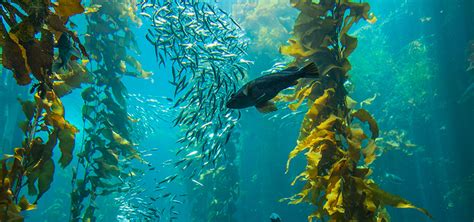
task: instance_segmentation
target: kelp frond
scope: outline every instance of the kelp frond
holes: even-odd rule
[[[408,201],[398,196],[383,191],[369,177],[372,172],[370,166],[376,158],[376,152],[378,148],[375,142],[379,135],[379,129],[376,121],[366,109],[352,110],[358,104],[348,96],[344,84],[348,78],[348,73],[351,68],[348,58],[357,46],[357,38],[350,35],[349,31],[353,25],[362,19],[370,23],[376,22],[376,17],[370,13],[370,4],[345,0],[341,1],[329,0],[316,2],[307,0],[292,0],[291,5],[300,11],[293,30],[295,36],[289,41],[290,45],[281,47],[280,52],[295,58],[293,65],[297,65],[309,61],[315,62],[324,76],[317,81],[301,82],[296,86],[292,94],[282,94],[277,97],[276,101],[298,101],[289,106],[294,110],[298,109],[304,99],[308,100],[308,109],[302,123],[300,133],[296,147],[290,152],[287,165],[287,172],[290,165],[290,161],[303,152],[307,161],[306,169],[296,177],[292,184],[299,182],[305,183],[302,191],[292,197],[284,199],[291,204],[298,204],[306,201],[316,206],[317,210],[307,217],[310,222],[315,218],[333,221],[387,221],[391,220],[384,206],[416,209],[431,217],[425,209],[417,207]]]
[[[63,168],[69,165],[73,157],[76,136],[78,129],[65,119],[65,109],[60,99],[63,95],[80,86],[84,78],[72,78],[76,76],[84,76],[84,72],[76,72],[79,68],[69,71],[68,79],[62,74],[53,72],[53,64],[58,60],[53,53],[56,43],[61,37],[67,35],[73,40],[69,43],[76,46],[80,49],[80,54],[88,56],[77,35],[66,27],[71,16],[82,13],[84,10],[80,0],[60,0],[53,3],[49,1],[2,1],[0,11],[1,20],[0,29],[0,42],[2,66],[13,72],[13,77],[19,85],[28,85],[34,81],[30,91],[34,96],[33,101],[20,101],[26,119],[19,124],[25,136],[21,147],[13,149],[14,155],[6,155],[1,159],[0,186],[0,221],[22,221],[21,211],[35,209],[37,201],[48,191],[52,183],[55,170],[55,164],[52,158],[54,148],[58,145],[61,152],[59,163]],[[24,186],[28,186],[28,195],[35,196],[35,202],[31,205],[25,196],[21,196]],[[76,63],[65,56],[63,63]],[[58,89],[59,85],[69,85],[67,89]]]

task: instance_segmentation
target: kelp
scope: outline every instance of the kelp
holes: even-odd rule
[[[277,1],[270,1],[251,3],[244,1],[233,4],[233,14],[252,40],[252,47],[249,48],[249,54],[258,56],[259,60],[265,60],[264,58],[272,59],[279,55],[277,50],[275,50],[268,46],[273,45],[277,45],[281,42],[286,40],[290,36],[292,21],[291,17],[295,14],[295,10],[287,7],[287,0],[279,0]]]
[[[236,158],[237,160],[237,147],[239,141],[239,137],[235,137],[225,145],[226,162],[219,167],[207,170],[200,174],[199,178],[187,184],[190,203],[193,205],[191,213],[193,222],[221,222],[219,221],[235,222],[236,220],[233,216],[235,213],[237,208],[236,203],[240,195],[239,176]]]
[[[76,35],[64,25],[68,20],[70,16],[81,13],[81,10],[74,10],[78,7],[82,8],[79,1],[77,6],[68,6],[71,0],[64,0],[54,4],[49,1],[34,1],[30,3],[23,1],[12,1],[20,7],[18,8],[11,3],[2,3],[2,17],[5,22],[2,21],[2,25],[0,28],[2,35],[2,58],[3,66],[13,71],[14,76],[18,84],[23,85],[27,85],[32,81],[30,73],[39,81],[46,81],[45,77],[52,74],[52,70],[54,39],[58,39],[62,33],[66,33],[72,36],[75,43],[79,45],[82,50],[83,48]],[[57,11],[52,12],[53,4],[56,9],[68,8],[69,13],[62,14]],[[30,12],[24,15],[21,11]],[[81,52],[86,55],[85,49]],[[10,27],[10,31],[7,31],[7,27]],[[35,36],[41,33],[40,37]],[[17,18],[22,18],[18,22]]]
[[[13,72],[13,77],[19,85],[28,85],[34,81],[30,91],[35,96],[33,101],[20,101],[26,120],[19,124],[25,136],[21,147],[15,148],[13,155],[4,154],[0,176],[0,221],[24,221],[19,212],[34,209],[37,202],[49,189],[54,177],[55,162],[52,158],[54,149],[57,145],[62,153],[58,163],[64,168],[69,165],[72,159],[76,135],[79,130],[65,119],[65,109],[60,99],[65,94],[58,91],[52,86],[57,84],[58,79],[54,77],[60,75],[53,70],[53,63],[57,62],[54,52],[55,42],[63,35],[69,35],[73,40],[72,44],[80,48],[83,55],[88,56],[76,35],[66,27],[69,17],[83,12],[79,0],[63,0],[58,2],[42,1],[15,1],[1,2],[0,14],[1,18],[0,34],[1,34],[0,42],[2,62],[2,66]],[[25,195],[20,197],[24,186],[28,186],[28,194],[35,197],[35,201],[31,205]],[[68,80],[64,80],[64,84],[73,84]],[[69,13],[59,13],[66,8]],[[74,1],[74,5],[69,4]],[[80,85],[79,81],[76,86]]]
[[[79,130],[65,119],[65,110],[58,96],[52,91],[48,91],[42,99],[39,92],[35,94],[34,101],[21,101],[22,108],[27,120],[20,124],[25,136],[23,147],[14,149],[14,155],[6,155],[2,161],[2,172],[1,177],[3,182],[1,189],[13,196],[5,198],[10,205],[14,201],[19,201],[17,206],[9,206],[6,208],[16,208],[24,210],[35,209],[29,205],[25,197],[18,199],[20,193],[23,186],[27,185],[28,189],[28,194],[36,196],[34,204],[38,201],[49,188],[53,180],[55,165],[52,158],[54,148],[58,145],[61,152],[59,163],[63,168],[69,165],[72,159],[76,135]],[[1,218],[8,220],[19,215],[0,214]],[[26,209],[20,206],[28,206]],[[45,142],[43,138],[48,138]]]
[[[437,81],[438,64],[429,55],[434,52],[429,42],[423,38],[413,41],[402,47],[400,53],[395,57],[390,53],[390,49],[379,43],[387,40],[387,36],[381,31],[383,24],[365,30],[360,35],[360,41],[367,41],[351,60],[356,64],[351,72],[351,81],[359,88],[367,90],[360,99],[362,101],[358,107],[369,109],[372,105],[383,108],[374,111],[380,127],[386,129],[381,132],[376,144],[380,147],[379,154],[392,151],[401,152],[410,156],[425,149],[417,143],[410,129],[419,130],[422,125],[434,123],[430,111],[440,98],[439,93],[433,83]],[[440,130],[446,128],[440,125]],[[387,92],[387,87],[391,87]]]
[[[392,151],[398,151],[403,153],[408,156],[413,156],[417,152],[423,151],[424,148],[419,145],[414,143],[408,138],[409,136],[406,131],[401,130],[397,129],[395,130],[390,130],[382,132],[381,136],[375,140],[377,144],[381,153],[384,153]]]
[[[472,70],[474,70],[474,40],[471,40],[468,45],[468,59],[469,65],[467,69],[465,70],[468,72]]]
[[[280,52],[295,58],[291,66],[300,65],[310,61],[317,63],[323,77],[316,81],[300,81],[291,94],[280,95],[276,100],[285,101],[291,101],[298,100],[298,103],[289,105],[294,109],[300,108],[301,100],[307,99],[309,108],[303,120],[296,147],[290,152],[287,167],[287,171],[293,158],[304,152],[307,160],[306,169],[296,177],[292,184],[303,182],[304,186],[302,191],[292,197],[284,199],[291,204],[298,204],[304,202],[312,204],[318,208],[307,218],[312,222],[314,218],[332,221],[387,221],[391,220],[384,206],[416,209],[431,217],[425,209],[416,207],[405,199],[388,193],[380,189],[373,180],[369,178],[372,172],[370,166],[376,158],[378,147],[376,141],[379,135],[379,127],[373,116],[366,110],[361,108],[354,110],[357,104],[354,100],[350,98],[344,84],[347,80],[351,65],[348,58],[357,46],[357,38],[349,34],[350,27],[362,19],[370,23],[376,22],[376,17],[370,13],[370,5],[366,3],[360,3],[347,0],[342,1],[326,0],[317,2],[306,0],[292,0],[291,5],[300,11],[293,30],[294,35],[290,41],[290,45],[281,47]]]
[[[133,1],[125,0],[106,1],[102,0],[89,1],[90,6],[86,7],[87,33],[85,40],[85,46],[90,54],[90,61],[91,67],[88,71],[92,75],[87,79],[90,84],[81,93],[84,103],[82,110],[82,115],[85,126],[85,135],[82,149],[78,154],[78,161],[77,166],[73,171],[72,184],[70,221],[97,221],[96,211],[99,207],[95,205],[96,199],[101,196],[106,196],[116,192],[126,192],[118,188],[124,181],[135,175],[129,165],[133,159],[142,160],[136,149],[137,144],[133,143],[131,137],[132,123],[127,111],[127,90],[122,79],[125,75],[142,78],[148,78],[152,73],[143,70],[142,66],[135,57],[139,53],[134,36],[131,30],[131,23],[139,24],[135,14]],[[83,78],[80,76],[66,76],[62,78]]]

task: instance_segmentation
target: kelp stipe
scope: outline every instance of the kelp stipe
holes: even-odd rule
[[[375,141],[379,134],[378,126],[374,118],[364,109],[353,110],[344,84],[348,78],[348,73],[351,67],[348,57],[355,49],[357,45],[357,38],[348,34],[351,27],[360,20],[363,19],[370,23],[376,22],[376,17],[370,13],[370,5],[366,3],[358,3],[346,0],[341,1],[325,0],[318,3],[307,0],[291,0],[291,5],[301,11],[294,26],[294,36],[289,42],[289,46],[280,47],[280,53],[296,57],[293,66],[304,64],[309,60],[317,64],[323,77],[319,80],[302,81],[296,86],[293,95],[280,95],[276,100],[285,101],[299,101],[289,106],[294,110],[299,108],[303,100],[307,98],[309,108],[303,120],[297,145],[290,154],[287,166],[287,171],[291,160],[304,151],[307,161],[306,170],[296,177],[292,184],[299,182],[305,182],[303,190],[292,197],[284,199],[291,204],[307,202],[312,204],[318,208],[307,218],[312,222],[314,218],[333,221],[389,221],[390,218],[385,208],[386,205],[402,208],[414,208],[431,217],[425,209],[417,207],[400,197],[388,193],[380,189],[374,181],[368,178],[372,171],[369,167],[376,157],[375,152],[377,148]],[[363,129],[369,128],[370,137]]]
[[[240,179],[238,168],[237,156],[239,145],[240,135],[234,132],[233,138],[224,146],[225,162],[216,168],[207,170],[200,175],[199,178],[193,180],[187,184],[187,188],[189,195],[189,200],[192,205],[192,209],[191,213],[193,222],[218,222],[222,221],[231,222],[235,222],[234,215],[237,208],[237,203],[240,193],[240,187],[239,183]]]
[[[65,26],[68,22],[70,16],[82,13],[84,9],[78,0],[66,0],[53,3],[46,1],[14,1],[2,2],[0,11],[1,21],[0,31],[1,35],[0,42],[2,57],[2,65],[13,72],[13,76],[19,85],[28,85],[34,81],[30,91],[34,96],[34,101],[20,101],[26,120],[19,124],[25,136],[21,147],[14,149],[14,155],[5,154],[1,162],[0,181],[0,221],[23,221],[22,211],[34,209],[37,202],[50,187],[53,180],[55,165],[52,158],[54,148],[58,145],[61,152],[59,163],[64,169],[72,161],[75,139],[78,129],[65,119],[65,109],[59,97],[68,93],[57,88],[61,85],[72,85],[75,78],[63,78],[68,75],[78,76],[75,69],[69,69],[69,65],[74,67],[76,62],[66,56],[62,57],[61,62],[67,65],[67,70],[53,70],[53,63],[57,63],[59,59],[55,59],[54,54],[55,40],[58,41],[63,36],[68,36],[69,43],[79,47],[82,54],[88,56],[77,36]],[[35,197],[34,203],[30,204],[22,190],[26,185],[28,189],[28,194]],[[82,78],[74,84],[77,88],[82,82]]]
[[[468,69],[467,67],[466,71],[469,72],[473,70],[474,70],[474,40],[471,40],[468,45],[467,49],[468,53]]]
[[[143,70],[140,63],[134,57],[139,53],[133,34],[130,29],[131,24],[141,25],[140,21],[135,15],[135,7],[131,1],[125,0],[111,1],[95,0],[90,2],[90,6],[86,11],[87,31],[85,46],[89,50],[91,59],[89,69],[92,81],[90,85],[81,92],[84,103],[82,114],[85,130],[85,134],[82,149],[78,154],[78,162],[72,173],[72,182],[70,221],[97,221],[95,200],[99,197],[108,195],[115,192],[124,192],[128,190],[120,188],[124,182],[136,175],[129,165],[132,159],[142,160],[136,149],[136,145],[131,141],[130,134],[132,121],[127,112],[127,94],[125,86],[122,80],[123,75],[145,78],[149,77],[152,73]],[[111,21],[117,25],[111,26]]]

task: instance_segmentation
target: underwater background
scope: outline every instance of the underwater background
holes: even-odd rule
[[[202,20],[190,14],[185,27],[192,27],[194,19],[197,24],[215,15],[224,22],[215,33],[225,35],[230,51],[213,54],[214,40],[210,33],[202,48],[180,44],[159,48],[160,37],[178,35],[180,29],[166,32],[169,21],[156,21],[155,13],[166,1],[151,1],[137,2],[125,0],[103,1],[78,1],[84,5],[85,13],[78,13],[70,18],[68,27],[76,33],[90,57],[84,56],[77,41],[72,43],[77,52],[73,63],[82,64],[86,73],[94,73],[92,80],[82,81],[82,86],[60,96],[67,121],[76,127],[75,144],[69,160],[64,160],[65,145],[52,151],[54,178],[49,185],[37,185],[45,194],[38,197],[35,209],[22,211],[19,215],[28,221],[269,221],[272,213],[278,214],[282,221],[306,221],[317,207],[309,202],[289,205],[286,199],[302,191],[304,183],[291,183],[306,167],[305,155],[296,156],[285,174],[290,151],[296,146],[308,106],[307,101],[294,111],[284,102],[277,103],[279,110],[264,114],[253,108],[228,111],[223,105],[234,83],[233,93],[246,82],[293,62],[294,56],[284,55],[285,48],[280,47],[288,44],[299,11],[290,5],[298,1],[276,0],[241,0],[197,1],[212,7],[200,6],[192,10],[202,11]],[[392,221],[474,221],[474,160],[474,2],[470,0],[435,1],[417,0],[352,1],[368,2],[376,22],[361,20],[347,32],[358,38],[357,47],[348,58],[352,67],[344,86],[354,106],[368,110],[378,123],[377,158],[370,166],[373,172],[369,177],[385,191],[398,195],[429,212],[433,219],[415,209],[398,209],[385,204]],[[19,86],[10,69],[2,66],[1,87],[0,143],[5,160],[14,148],[24,146],[25,133],[17,126],[25,120],[24,107],[18,100],[32,100],[41,87],[30,93],[31,86],[41,81],[35,80],[28,85]],[[198,49],[205,59],[222,61],[211,68],[236,74],[222,80],[214,77],[195,83],[196,76],[176,80],[174,76],[184,64],[172,63],[189,48]],[[125,113],[99,130],[93,128],[100,119],[88,120],[86,116],[106,102],[91,102],[95,96],[87,93],[87,89],[108,91],[102,85],[113,85],[108,95],[124,94],[118,111],[105,104],[107,114]],[[87,141],[93,141],[94,133],[130,150],[111,153],[117,159],[115,165],[106,163],[105,157],[88,149]],[[175,12],[189,13],[185,7],[192,7],[191,1],[176,1],[183,9],[170,3],[165,20]],[[29,190],[28,184],[17,195],[24,194],[32,204],[37,199]],[[120,71],[109,80],[100,79],[111,66]],[[174,41],[192,42],[191,33],[182,33]],[[10,10],[5,4],[21,5],[13,1],[2,2],[3,17]],[[119,29],[121,38],[110,37],[111,27]],[[206,103],[194,100],[205,89]],[[61,54],[59,45],[52,63],[53,68]],[[115,127],[127,131],[127,137],[118,131],[104,132]],[[112,19],[93,18],[97,13],[104,13]],[[201,131],[204,135],[193,133],[208,126],[213,127],[211,131]],[[193,149],[193,140],[207,140]],[[179,91],[180,80],[189,84]],[[92,184],[81,188],[81,182],[88,181]],[[60,67],[54,73],[76,66]],[[7,51],[3,41],[3,61]],[[49,134],[40,134],[45,142]],[[127,74],[131,68],[138,74]],[[189,61],[205,61],[200,57]],[[204,67],[206,73],[214,70]],[[223,82],[213,86],[213,81]],[[329,2],[321,0],[313,4]],[[8,30],[12,25],[4,23]],[[333,221],[349,221],[340,218]],[[192,87],[201,84],[204,88]],[[195,115],[197,119],[186,118]]]

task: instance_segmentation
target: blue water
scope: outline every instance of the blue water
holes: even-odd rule
[[[358,102],[375,97],[371,104],[364,107],[378,120],[382,134],[392,131],[410,145],[386,150],[372,165],[374,171],[372,178],[385,190],[403,197],[415,204],[428,210],[433,216],[435,221],[474,221],[474,164],[473,160],[474,152],[474,91],[471,96],[461,97],[469,85],[474,83],[474,70],[466,71],[469,66],[469,41],[474,40],[474,2],[470,0],[437,1],[415,0],[387,1],[371,1],[372,11],[378,18],[377,24],[370,25],[362,21],[350,31],[359,37],[359,45],[350,58],[353,67],[350,80],[353,87],[350,96]],[[236,146],[237,157],[234,162],[237,169],[238,198],[234,201],[235,209],[228,219],[219,221],[270,221],[269,216],[273,213],[279,214],[284,222],[294,222],[307,221],[307,217],[315,208],[309,204],[291,205],[278,201],[301,191],[302,184],[290,185],[294,178],[305,168],[306,162],[303,155],[293,160],[291,170],[285,175],[285,168],[288,155],[296,144],[302,115],[280,119],[289,112],[287,109],[264,115],[252,108],[241,111],[242,117],[235,128],[238,135]],[[162,166],[163,161],[176,158],[175,152],[180,146],[175,142],[183,135],[171,121],[177,113],[171,109],[172,104],[161,101],[165,109],[158,109],[136,101],[131,96],[129,111],[134,112],[137,106],[143,106],[148,116],[157,115],[165,118],[146,119],[154,127],[154,131],[139,141],[138,150],[143,151],[158,148],[144,159],[158,170],[146,170],[137,186],[141,186],[145,191],[138,195],[145,200],[158,193],[154,189],[157,181],[178,171],[172,166]],[[136,58],[143,64],[143,68],[155,74],[148,80],[127,77],[122,78],[130,94],[150,98],[173,97],[174,87],[167,82],[171,79],[170,68],[158,67],[153,48],[144,37],[150,24],[146,20],[142,26],[132,28],[142,53]],[[26,221],[67,221],[69,217],[71,184],[71,167],[77,162],[75,158],[72,165],[64,169],[57,168],[51,189],[39,200],[37,209],[25,213]],[[179,213],[174,221],[208,221],[206,217],[194,218],[193,209],[198,211],[202,205],[192,204],[199,191],[189,188],[197,185],[185,180],[177,180],[167,186],[167,191],[176,194],[187,194],[176,208]],[[263,55],[257,53],[256,39],[249,35],[250,39],[250,52],[247,58],[256,62],[249,68],[249,80],[258,77],[262,71],[267,70],[275,63],[287,59],[278,54],[278,45],[267,45],[265,50],[270,52]],[[98,221],[118,221],[118,215],[123,215],[119,205],[120,193],[98,198],[96,202]],[[79,89],[62,99],[68,120],[79,128],[83,126],[81,114],[82,100]],[[423,214],[413,209],[397,209],[388,207],[392,221],[432,221]],[[234,0],[218,3],[224,10],[231,11]],[[79,16],[73,19],[78,26],[80,34],[86,22]],[[285,34],[278,39],[282,46],[290,35]],[[228,186],[219,186],[214,188],[228,194]],[[18,135],[12,143],[18,146],[22,135]],[[18,93],[26,96],[25,88],[17,88]],[[156,201],[156,207],[166,206],[166,202]],[[295,19],[296,11],[289,9],[290,17]],[[138,204],[138,209],[144,209],[150,205]],[[280,24],[268,23],[270,30]],[[129,221],[147,221],[139,217]],[[243,29],[252,29],[251,24],[246,24]],[[83,129],[76,138],[82,138]],[[277,113],[279,118],[269,118]],[[55,159],[61,154],[56,150]],[[204,202],[213,200],[212,195]],[[7,121],[3,115],[0,122]],[[234,15],[241,20],[243,15]],[[20,106],[13,101],[11,106]],[[80,140],[76,147],[81,147]]]

